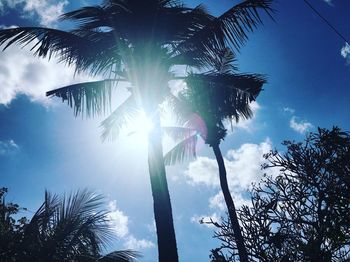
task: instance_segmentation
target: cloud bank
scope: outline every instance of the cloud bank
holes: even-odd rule
[[[7,105],[18,95],[23,94],[29,97],[31,101],[48,104],[50,100],[44,95],[47,91],[75,83],[80,82],[93,80],[92,78],[85,75],[74,75],[74,68],[58,63],[58,58],[53,58],[49,61],[46,59],[41,59],[33,56],[33,53],[29,51],[29,47],[21,50],[18,46],[12,46],[0,53],[0,104]]]
[[[38,21],[41,25],[46,26],[52,26],[58,19],[58,17],[64,13],[64,8],[69,4],[68,0],[61,1],[45,0],[1,0],[0,5],[0,13],[5,11],[8,8],[12,9],[16,9],[21,12],[24,18],[30,18],[33,16],[38,16]]]
[[[109,212],[108,217],[110,225],[114,232],[117,237],[121,239],[124,243],[124,248],[134,250],[138,250],[155,247],[155,244],[151,241],[144,239],[139,239],[129,232],[129,220],[128,216],[124,214],[124,212],[117,208],[116,199],[108,203]]]
[[[246,194],[248,189],[250,189],[252,184],[261,180],[262,176],[266,173],[273,176],[277,174],[277,170],[270,169],[266,170],[261,170],[261,166],[265,161],[263,154],[268,153],[272,148],[272,142],[268,138],[259,144],[243,144],[239,149],[232,149],[228,151],[224,159],[226,167],[228,184],[237,208],[238,207],[251,204]],[[206,157],[198,157],[195,161],[191,162],[185,172],[186,182],[194,186],[206,186],[217,190],[217,193],[208,199],[209,207],[216,211],[211,215],[199,215],[195,214],[191,219],[191,222],[198,222],[201,217],[207,220],[210,218],[217,219],[226,209],[226,205],[220,189],[219,174],[216,160]]]

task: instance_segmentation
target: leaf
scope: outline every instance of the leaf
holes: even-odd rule
[[[103,121],[100,126],[103,130],[102,131],[101,137],[104,142],[107,139],[112,140],[116,139],[119,135],[121,129],[127,125],[129,121],[136,117],[139,112],[139,108],[136,104],[134,97],[131,95],[117,108],[112,112],[112,114]]]
[[[71,32],[67,32],[55,29],[38,27],[21,27],[9,29],[0,30],[0,46],[4,45],[3,51],[10,46],[16,44],[22,47],[29,45],[34,54],[43,58],[47,57],[50,59],[54,56],[58,57],[59,61],[68,65],[74,65],[77,71],[88,71],[94,75],[109,72],[116,67],[120,66],[121,59],[118,53],[118,44],[124,40],[114,38],[116,36],[110,32],[98,32],[82,30],[78,30]]]
[[[219,122],[226,119],[230,120],[234,118],[237,122],[240,117],[249,118],[253,115],[248,104],[253,101],[254,101],[262,89],[263,84],[266,83],[265,77],[257,74],[225,74],[212,73],[208,74],[190,74],[185,81],[186,81],[188,87],[182,94],[184,98],[188,100],[188,103],[192,105],[192,110],[208,121],[210,119],[217,124],[211,123],[213,126],[222,125]]]
[[[192,128],[182,127],[162,127],[162,129],[163,133],[167,135],[176,141],[183,140],[193,135],[193,133],[197,133],[197,131],[196,130]]]
[[[180,93],[178,97],[172,94],[169,94],[166,99],[167,105],[170,109],[175,118],[177,123],[182,126],[186,126],[190,117],[193,113],[191,106],[186,99],[182,98]]]
[[[67,86],[47,92],[46,95],[49,96],[54,96],[62,98],[62,102],[67,101],[69,106],[74,108],[74,113],[76,116],[80,114],[85,114],[90,117],[91,116],[99,115],[104,114],[108,111],[110,111],[111,101],[112,92],[118,80],[109,79],[97,81],[80,83]]]
[[[164,156],[164,161],[165,165],[173,165],[177,163],[180,163],[186,160],[191,160],[195,158],[196,158],[196,147],[198,138],[197,134],[195,134],[185,139],[181,142],[179,143]]]
[[[237,51],[239,51],[241,46],[245,43],[248,38],[247,32],[251,32],[260,24],[262,24],[261,16],[258,11],[261,9],[271,17],[273,10],[271,7],[272,1],[270,0],[247,0],[233,7],[220,16],[216,17],[208,15],[206,19],[200,21],[200,26],[193,28],[193,34],[184,41],[174,48],[177,52],[186,54],[189,53],[198,53],[197,57],[204,63],[212,64],[211,58],[215,58],[218,50],[223,50],[228,46],[232,46]],[[200,59],[200,53],[202,57]]]
[[[106,262],[129,262],[136,261],[138,257],[139,258],[141,257],[140,253],[135,251],[129,250],[121,250],[123,251],[118,251],[112,252],[98,259],[97,261]]]

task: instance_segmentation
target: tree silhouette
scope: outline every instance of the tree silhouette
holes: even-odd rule
[[[78,21],[78,28],[68,32],[55,29],[28,27],[0,30],[0,45],[5,45],[5,50],[9,45],[18,44],[24,46],[33,42],[32,51],[40,57],[58,56],[60,61],[76,67],[77,72],[83,71],[95,75],[105,75],[104,80],[72,85],[51,91],[47,93],[61,98],[74,108],[75,114],[84,113],[89,116],[102,114],[110,107],[113,88],[122,80],[130,84],[130,96],[102,123],[104,139],[118,134],[119,129],[125,125],[127,119],[134,116],[140,108],[153,120],[153,128],[149,135],[148,142],[149,146],[148,159],[158,241],[159,260],[165,262],[178,261],[177,251],[170,199],[163,160],[159,112],[158,107],[170,93],[169,81],[175,77],[172,71],[175,65],[183,65],[199,69],[210,67],[212,59],[217,56],[217,51],[229,46],[238,50],[247,39],[247,33],[253,30],[261,21],[259,8],[271,15],[271,0],[247,0],[231,8],[218,17],[209,14],[203,4],[193,8],[187,7],[179,0],[105,0],[101,6],[86,7],[63,15],[61,19]]]
[[[230,121],[235,120],[238,122],[240,118],[250,118],[252,115],[249,105],[257,96],[261,90],[265,80],[263,76],[255,74],[240,74],[234,73],[234,56],[228,49],[223,51],[219,58],[213,66],[216,69],[201,75],[193,74],[186,78],[187,88],[179,94],[179,98],[181,105],[179,115],[187,115],[192,112],[199,116],[200,122],[191,120],[185,122],[189,129],[174,130],[176,137],[180,131],[185,132],[185,139],[181,142],[165,155],[165,163],[172,164],[195,155],[197,136],[200,135],[206,143],[213,149],[219,168],[219,172],[220,184],[228,211],[232,227],[237,244],[241,261],[247,261],[248,259],[234,203],[228,186],[226,170],[219,144],[224,139],[227,132],[224,121]]]
[[[265,176],[259,184],[255,185],[252,191],[252,205],[242,207],[238,212],[242,225],[247,248],[251,261],[348,261],[350,257],[350,208],[350,133],[341,131],[339,127],[334,127],[330,130],[319,128],[317,133],[310,133],[302,144],[290,140],[282,143],[287,147],[285,153],[273,151],[265,155],[268,162],[263,167],[268,170],[277,169],[278,175]],[[236,242],[227,219],[219,223],[210,222],[218,228],[214,236],[222,241],[221,247],[213,250],[212,261],[236,261],[238,257]],[[215,260],[215,254],[222,257],[226,254],[225,260]]]
[[[129,262],[133,261],[140,256],[137,252],[129,250],[119,251],[115,251],[103,256],[101,255],[102,249],[108,245],[112,239],[112,231],[108,223],[108,211],[102,209],[103,199],[102,197],[86,190],[80,191],[60,198],[45,191],[45,199],[43,203],[30,220],[22,218],[17,221],[12,217],[20,211],[20,207],[16,204],[5,202],[5,194],[8,190],[4,188],[0,190],[0,200],[1,198],[0,211],[1,216],[0,225],[0,238],[1,244],[0,251],[0,261],[82,261],[87,262],[102,261]]]

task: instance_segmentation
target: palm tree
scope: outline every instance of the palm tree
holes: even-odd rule
[[[25,222],[14,236],[13,250],[10,257],[1,257],[7,261],[102,261],[131,262],[140,256],[137,252],[129,250],[117,251],[112,252],[104,256],[100,255],[103,248],[109,244],[113,236],[108,219],[108,211],[102,210],[103,199],[102,197],[86,190],[76,192],[66,197],[60,198],[45,191],[45,199],[42,205],[35,213],[29,222]]]
[[[228,50],[224,50],[213,65],[214,70],[200,75],[192,74],[185,80],[188,87],[179,94],[179,100],[173,105],[177,106],[177,112],[180,116],[187,115],[192,112],[198,115],[203,122],[204,126],[190,120],[185,123],[186,128],[165,128],[166,132],[176,139],[186,138],[165,155],[164,159],[166,164],[173,164],[182,160],[196,156],[196,144],[198,135],[204,139],[205,143],[212,147],[214,153],[219,167],[219,172],[220,184],[228,211],[239,254],[240,261],[248,261],[248,257],[236,212],[236,209],[228,186],[226,170],[223,157],[219,146],[221,141],[225,138],[227,131],[225,127],[224,121],[228,121],[236,120],[237,123],[240,118],[250,118],[252,115],[249,105],[259,94],[263,85],[266,81],[263,76],[255,74],[238,74],[234,73],[236,68],[233,64],[234,60],[234,55]]]
[[[199,69],[211,66],[211,60],[216,55],[216,51],[228,45],[238,50],[247,39],[247,33],[253,30],[262,21],[258,12],[260,8],[270,15],[272,0],[247,0],[233,7],[218,17],[210,15],[202,4],[193,8],[187,7],[177,0],[105,0],[101,6],[86,7],[63,15],[61,19],[77,21],[79,26],[70,32],[40,27],[24,27],[0,31],[0,45],[5,45],[4,49],[13,44],[26,45],[33,42],[32,52],[39,57],[59,56],[61,62],[75,66],[77,72],[87,72],[93,75],[105,75],[105,80],[77,84],[68,86],[48,92],[47,96],[56,96],[61,98],[74,108],[75,115],[83,113],[89,116],[99,115],[108,111],[111,104],[112,91],[121,80],[130,84],[130,96],[102,123],[104,138],[118,135],[119,129],[141,108],[153,121],[153,128],[148,137],[149,150],[148,155],[149,170],[154,206],[154,210],[158,241],[159,261],[178,261],[175,233],[173,224],[172,211],[163,158],[160,127],[159,106],[170,93],[168,81],[175,77],[172,71],[175,65],[184,65]]]

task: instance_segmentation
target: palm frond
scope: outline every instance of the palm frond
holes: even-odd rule
[[[141,257],[140,253],[135,251],[129,250],[120,250],[122,251],[118,251],[112,252],[98,259],[97,261],[104,262],[131,262],[135,261],[139,258]]]
[[[186,160],[191,160],[196,158],[196,148],[198,137],[197,133],[185,139],[179,143],[167,153],[165,154],[164,159],[164,164],[167,165],[173,165],[177,163],[181,163]]]
[[[213,60],[214,70],[216,70],[212,72],[216,72],[220,74],[229,74],[234,72],[234,71],[238,70],[238,69],[236,65],[235,66],[236,58],[233,52],[228,48],[226,48],[223,50],[218,51],[217,56],[217,58]]]
[[[262,89],[263,84],[265,84],[266,80],[264,76],[256,74],[191,74],[186,80],[188,89],[183,92],[185,98],[192,107],[192,110],[199,114],[203,118],[209,117],[217,120],[210,120],[213,121],[220,121],[224,119],[236,119],[237,122],[240,117],[246,118],[250,118],[252,114],[249,106],[250,102],[254,101]]]
[[[82,49],[87,47],[89,44],[87,40],[80,37],[71,33],[55,29],[44,28],[40,27],[18,27],[20,28],[15,28],[0,30],[0,45],[5,45],[3,50],[7,49],[11,45],[15,44],[19,45],[23,47],[31,43],[35,43],[36,44],[31,48],[37,56],[45,58],[48,55],[50,59],[54,54],[63,55],[67,55],[72,58],[79,54]]]
[[[184,41],[180,43],[174,48],[178,53],[191,54],[198,54],[196,55],[191,55],[197,57],[204,63],[212,64],[211,59],[215,57],[219,50],[224,50],[227,46],[231,46],[237,51],[239,51],[241,47],[248,39],[248,33],[253,31],[259,24],[262,24],[261,15],[258,11],[262,10],[272,18],[273,9],[271,8],[272,0],[247,0],[237,5],[236,5],[218,17],[208,16],[206,20],[203,20],[201,26],[195,29],[192,35],[191,35]],[[203,57],[200,58],[200,53]]]
[[[92,214],[96,213],[96,209],[100,208],[104,202],[103,200],[103,196],[94,193],[86,189],[82,190],[79,190],[74,193],[69,194],[68,196],[64,196],[61,202],[61,208],[63,216],[63,219],[67,218],[84,216],[88,216]]]
[[[109,71],[120,63],[121,59],[118,53],[117,43],[123,40],[117,41],[115,35],[110,32],[98,32],[82,30],[67,32],[55,29],[38,27],[22,27],[16,28],[0,30],[0,46],[4,46],[3,51],[12,45],[18,45],[22,47],[29,45],[31,50],[36,55],[43,58],[48,57],[49,59],[56,55],[58,61],[70,65],[74,65],[77,71],[88,71],[93,74],[104,73]]]
[[[194,133],[198,132],[196,130],[192,128],[182,127],[173,127],[165,126],[167,127],[162,127],[162,129],[163,133],[167,135],[175,141],[178,142],[179,140],[183,140],[193,135],[193,133]]]
[[[232,44],[237,51],[248,39],[247,33],[253,31],[258,25],[263,23],[261,19],[261,15],[259,14],[259,10],[263,10],[271,19],[273,19],[272,15],[273,11],[272,7],[272,0],[247,0],[233,7],[227,11],[218,18],[217,30],[223,29],[222,30],[227,40],[226,40],[228,44]]]
[[[105,247],[112,240],[112,231],[107,221],[107,212],[101,207],[104,203],[102,196],[86,190],[81,190],[60,198],[53,196],[47,192],[45,194],[45,200],[43,204],[35,214],[28,225],[25,228],[25,232],[22,245],[27,254],[26,257],[28,261],[40,256],[42,261],[49,261],[54,257],[60,261],[67,260],[71,260],[79,255],[97,256],[100,252],[102,247]]]
[[[48,226],[49,227],[53,217],[59,205],[59,199],[57,195],[53,195],[51,194],[47,191],[45,191],[45,199],[43,203],[33,216],[29,224],[29,227],[36,226],[38,230],[38,234],[41,229],[42,228],[44,232]]]
[[[107,139],[112,140],[116,139],[119,135],[122,128],[126,126],[129,122],[131,120],[139,113],[139,109],[132,94],[118,107],[104,120],[102,122],[100,126],[103,130],[102,131],[101,137],[104,142]]]
[[[92,116],[104,114],[110,112],[111,100],[113,90],[118,82],[118,80],[110,79],[104,80],[74,84],[50,91],[45,94],[48,96],[54,96],[62,98],[62,102],[67,101],[70,107],[74,108],[74,113],[76,116],[80,114],[85,114],[88,116]]]
[[[193,113],[191,106],[186,99],[184,99],[180,93],[178,96],[172,95],[174,94],[169,94],[166,99],[167,105],[168,107],[171,111],[175,118],[177,123],[181,126],[186,126],[188,121],[190,117]]]

